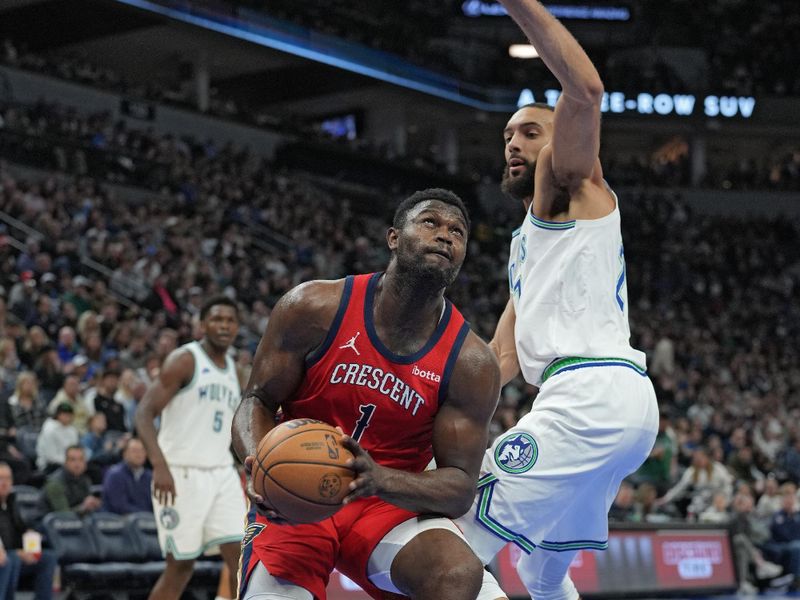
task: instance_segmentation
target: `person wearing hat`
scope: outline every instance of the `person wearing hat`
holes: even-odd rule
[[[79,434],[77,428],[73,425],[74,415],[73,406],[68,402],[62,402],[55,407],[54,416],[46,420],[39,435],[36,446],[37,460],[37,467],[46,472],[51,472],[64,464],[66,449],[79,443]]]

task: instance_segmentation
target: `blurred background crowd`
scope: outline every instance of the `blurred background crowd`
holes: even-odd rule
[[[35,495],[24,516],[31,527],[48,511],[71,509],[84,515],[100,509],[124,514],[149,509],[149,471],[133,425],[137,404],[170,351],[200,335],[196,317],[205,298],[224,293],[239,304],[241,326],[234,353],[241,380],[246,382],[255,349],[280,295],[303,281],[382,269],[389,259],[384,235],[396,203],[418,188],[448,186],[462,194],[473,212],[468,258],[449,295],[480,335],[488,339],[508,297],[506,270],[509,235],[523,215],[477,187],[496,188],[502,159],[497,117],[473,111],[471,125],[489,128],[493,139],[476,134],[476,145],[492,146],[492,161],[468,152],[448,163],[445,143],[424,136],[409,121],[398,143],[364,129],[346,136],[274,100],[259,102],[250,80],[211,82],[199,103],[196,70],[184,55],[170,78],[159,71],[149,78],[125,69],[124,61],[76,47],[75,39],[51,43],[0,26],[0,65],[10,71],[0,73],[0,461],[9,464],[13,485]],[[800,302],[800,231],[797,214],[769,208],[772,199],[797,203],[800,186],[800,138],[769,127],[724,126],[710,120],[695,127],[706,136],[722,130],[721,151],[697,169],[697,141],[688,134],[679,142],[659,124],[648,149],[609,142],[602,149],[606,177],[620,194],[633,345],[646,352],[661,411],[659,435],[649,460],[621,488],[610,517],[616,521],[728,523],[736,533],[738,554],[757,577],[774,575],[774,564],[800,579]],[[770,1],[753,17],[751,3],[734,0],[694,3],[683,1],[654,4],[628,24],[625,47],[590,39],[586,42],[609,90],[744,94],[790,102],[800,96],[798,64],[792,57],[800,30],[800,13],[794,1]],[[475,3],[411,1],[400,5],[354,0],[331,12],[328,2],[208,1],[159,3],[302,29],[310,39],[333,37],[462,81],[493,86],[555,85],[542,64],[510,60],[496,34],[460,36],[470,18],[461,12]],[[148,114],[141,118],[65,100],[46,86],[33,97],[13,89],[22,76],[40,77],[36,82],[72,82],[89,95],[112,94],[113,102],[141,101],[151,113],[178,106],[197,126],[171,129]],[[492,427],[492,437],[512,426],[534,403],[537,390],[519,379],[504,387]],[[759,211],[707,210],[692,203],[699,189],[725,205],[728,191],[747,192]],[[275,151],[207,132],[211,119],[225,127],[242,127],[279,140]],[[689,76],[677,57],[693,59],[702,53],[700,73]],[[382,95],[360,110],[377,112],[372,129],[381,129]],[[644,121],[611,130],[611,138],[621,140]],[[7,495],[5,469],[0,467],[0,499]],[[749,153],[750,136],[766,151]]]

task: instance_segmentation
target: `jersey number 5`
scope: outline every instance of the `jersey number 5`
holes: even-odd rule
[[[218,433],[222,430],[223,420],[223,411],[216,411],[214,414],[213,431]]]
[[[359,441],[363,434],[365,429],[367,428],[377,406],[373,404],[359,405],[359,411],[361,416],[358,420],[351,436],[354,441]]]

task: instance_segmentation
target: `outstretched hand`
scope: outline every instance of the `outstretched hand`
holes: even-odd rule
[[[363,448],[350,436],[344,435],[341,439],[341,444],[352,453],[354,458],[347,461],[346,466],[356,472],[356,477],[349,485],[350,493],[343,499],[343,504],[347,504],[359,498],[379,495],[384,488],[383,484],[385,480],[387,469],[377,464]]]
[[[244,461],[244,466],[247,476],[247,484],[246,493],[251,502],[256,508],[257,512],[263,516],[271,523],[278,525],[287,525],[292,523],[285,518],[266,502],[266,499],[255,491],[252,480],[252,470],[255,456],[249,454]]]

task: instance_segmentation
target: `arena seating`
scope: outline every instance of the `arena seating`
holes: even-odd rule
[[[83,519],[73,512],[49,513],[43,520],[42,529],[54,549],[59,555],[59,561],[62,566],[62,585],[65,590],[77,597],[99,592],[130,593],[149,590],[163,570],[164,564],[158,544],[154,518],[151,513],[135,513],[125,517],[108,513],[97,513]],[[195,573],[191,583],[193,588],[216,587],[222,562],[202,559],[196,563]]]

